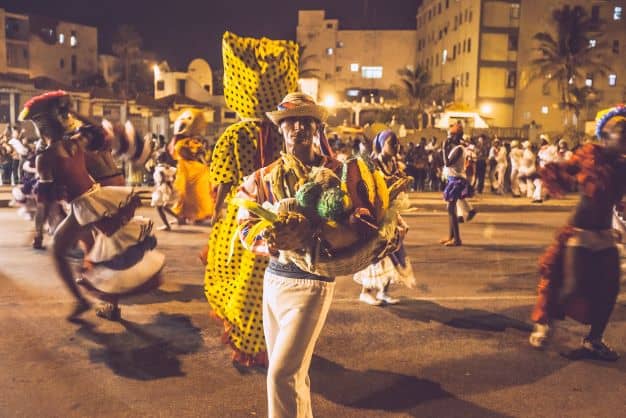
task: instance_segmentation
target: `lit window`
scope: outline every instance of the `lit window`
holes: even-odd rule
[[[589,47],[592,48],[596,47],[597,45],[597,40],[595,39],[590,39],[589,42]]]
[[[548,114],[549,110],[548,106],[542,106],[541,109],[541,113],[544,114]]]
[[[338,48],[343,48],[344,46],[344,42],[342,41],[337,41],[336,46]]]
[[[621,20],[622,18],[623,7],[617,6],[615,7],[614,8],[613,15],[613,19],[616,20]]]
[[[70,46],[72,47],[76,47],[78,43],[78,41],[77,36],[75,31],[73,31],[71,32],[70,41]]]
[[[519,19],[520,17],[520,4],[513,4],[511,5],[510,14],[510,18],[513,19]]]
[[[383,74],[383,67],[381,66],[362,66],[361,69],[362,77],[368,79],[378,79],[382,78]]]
[[[65,37],[63,33],[60,33],[58,36],[58,40],[59,44],[63,44],[65,40]]]
[[[590,87],[594,86],[593,85],[593,76],[591,74],[587,74],[587,76],[585,80],[585,86]]]
[[[326,50],[326,54],[330,56],[334,54],[334,49],[332,48],[327,48]]]
[[[448,54],[447,49],[444,49],[442,53],[442,64],[445,64],[447,61],[447,56]]]
[[[616,86],[616,82],[617,78],[616,74],[610,74],[608,77],[609,86]]]
[[[358,89],[350,89],[345,93],[350,97],[358,97],[360,92]]]
[[[358,63],[352,63],[350,66],[350,70],[353,72],[358,72],[360,67]]]

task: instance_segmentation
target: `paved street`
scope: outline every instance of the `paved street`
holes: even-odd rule
[[[445,213],[418,209],[406,216],[411,228],[407,245],[419,283],[418,289],[393,288],[403,303],[394,307],[376,308],[357,303],[359,287],[348,278],[339,278],[334,303],[318,345],[311,372],[314,411],[317,417],[618,417],[626,406],[626,358],[614,364],[564,358],[573,357],[585,328],[569,321],[562,324],[553,347],[542,353],[528,347],[529,315],[537,279],[535,261],[567,214],[562,211],[518,211],[482,213],[470,225],[462,225],[464,248],[442,248],[436,242],[448,232]],[[264,377],[260,372],[240,373],[230,365],[229,353],[220,342],[220,326],[210,319],[203,293],[203,268],[195,257],[207,238],[208,228],[188,226],[170,233],[159,232],[160,247],[168,256],[163,287],[122,307],[124,322],[108,323],[89,311],[82,326],[64,321],[72,300],[53,271],[48,253],[34,253],[29,246],[31,225],[17,217],[14,209],[0,209],[0,389],[0,417],[262,417],[266,414]],[[623,292],[606,337],[621,352],[626,354],[626,299]]]

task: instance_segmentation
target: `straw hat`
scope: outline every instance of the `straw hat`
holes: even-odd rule
[[[282,120],[291,117],[311,117],[321,122],[325,122],[328,116],[328,112],[323,106],[317,105],[312,97],[306,94],[300,92],[288,93],[278,106],[278,110],[266,113],[267,116],[274,124],[279,125]]]
[[[519,147],[520,143],[519,140],[513,140],[511,143],[511,147],[514,148],[515,148]]]

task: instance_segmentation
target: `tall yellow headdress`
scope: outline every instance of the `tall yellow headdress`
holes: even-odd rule
[[[228,106],[244,118],[263,118],[266,112],[274,110],[283,97],[288,93],[296,91],[298,75],[298,47],[295,42],[287,41],[272,40],[265,38],[258,39],[240,37],[230,32],[226,32],[223,37],[224,85],[225,100]]]

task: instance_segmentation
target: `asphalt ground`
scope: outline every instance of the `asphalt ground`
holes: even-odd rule
[[[377,308],[358,303],[359,286],[349,278],[339,278],[334,303],[319,341],[311,370],[314,414],[323,417],[620,417],[626,409],[626,360],[610,363],[575,357],[586,328],[571,321],[561,322],[554,342],[546,351],[537,351],[528,346],[529,317],[537,281],[536,260],[567,215],[562,211],[535,211],[481,212],[473,223],[462,225],[464,247],[444,248],[436,242],[447,233],[447,218],[442,211],[416,210],[406,215],[411,228],[406,243],[418,281],[417,290],[394,286],[391,293],[403,300],[398,306]],[[264,375],[262,371],[242,372],[231,366],[229,352],[220,342],[221,326],[210,319],[203,293],[203,269],[196,257],[207,238],[209,227],[185,226],[168,233],[158,231],[159,247],[168,256],[162,287],[146,295],[124,302],[122,323],[113,323],[97,318],[93,312],[85,313],[83,324],[70,324],[63,319],[71,307],[71,297],[53,271],[49,253],[30,250],[31,224],[18,218],[14,209],[0,209],[0,417],[261,417],[266,415]],[[622,294],[605,338],[619,351],[626,352],[626,297]],[[144,208],[140,214],[153,216],[152,212]]]

